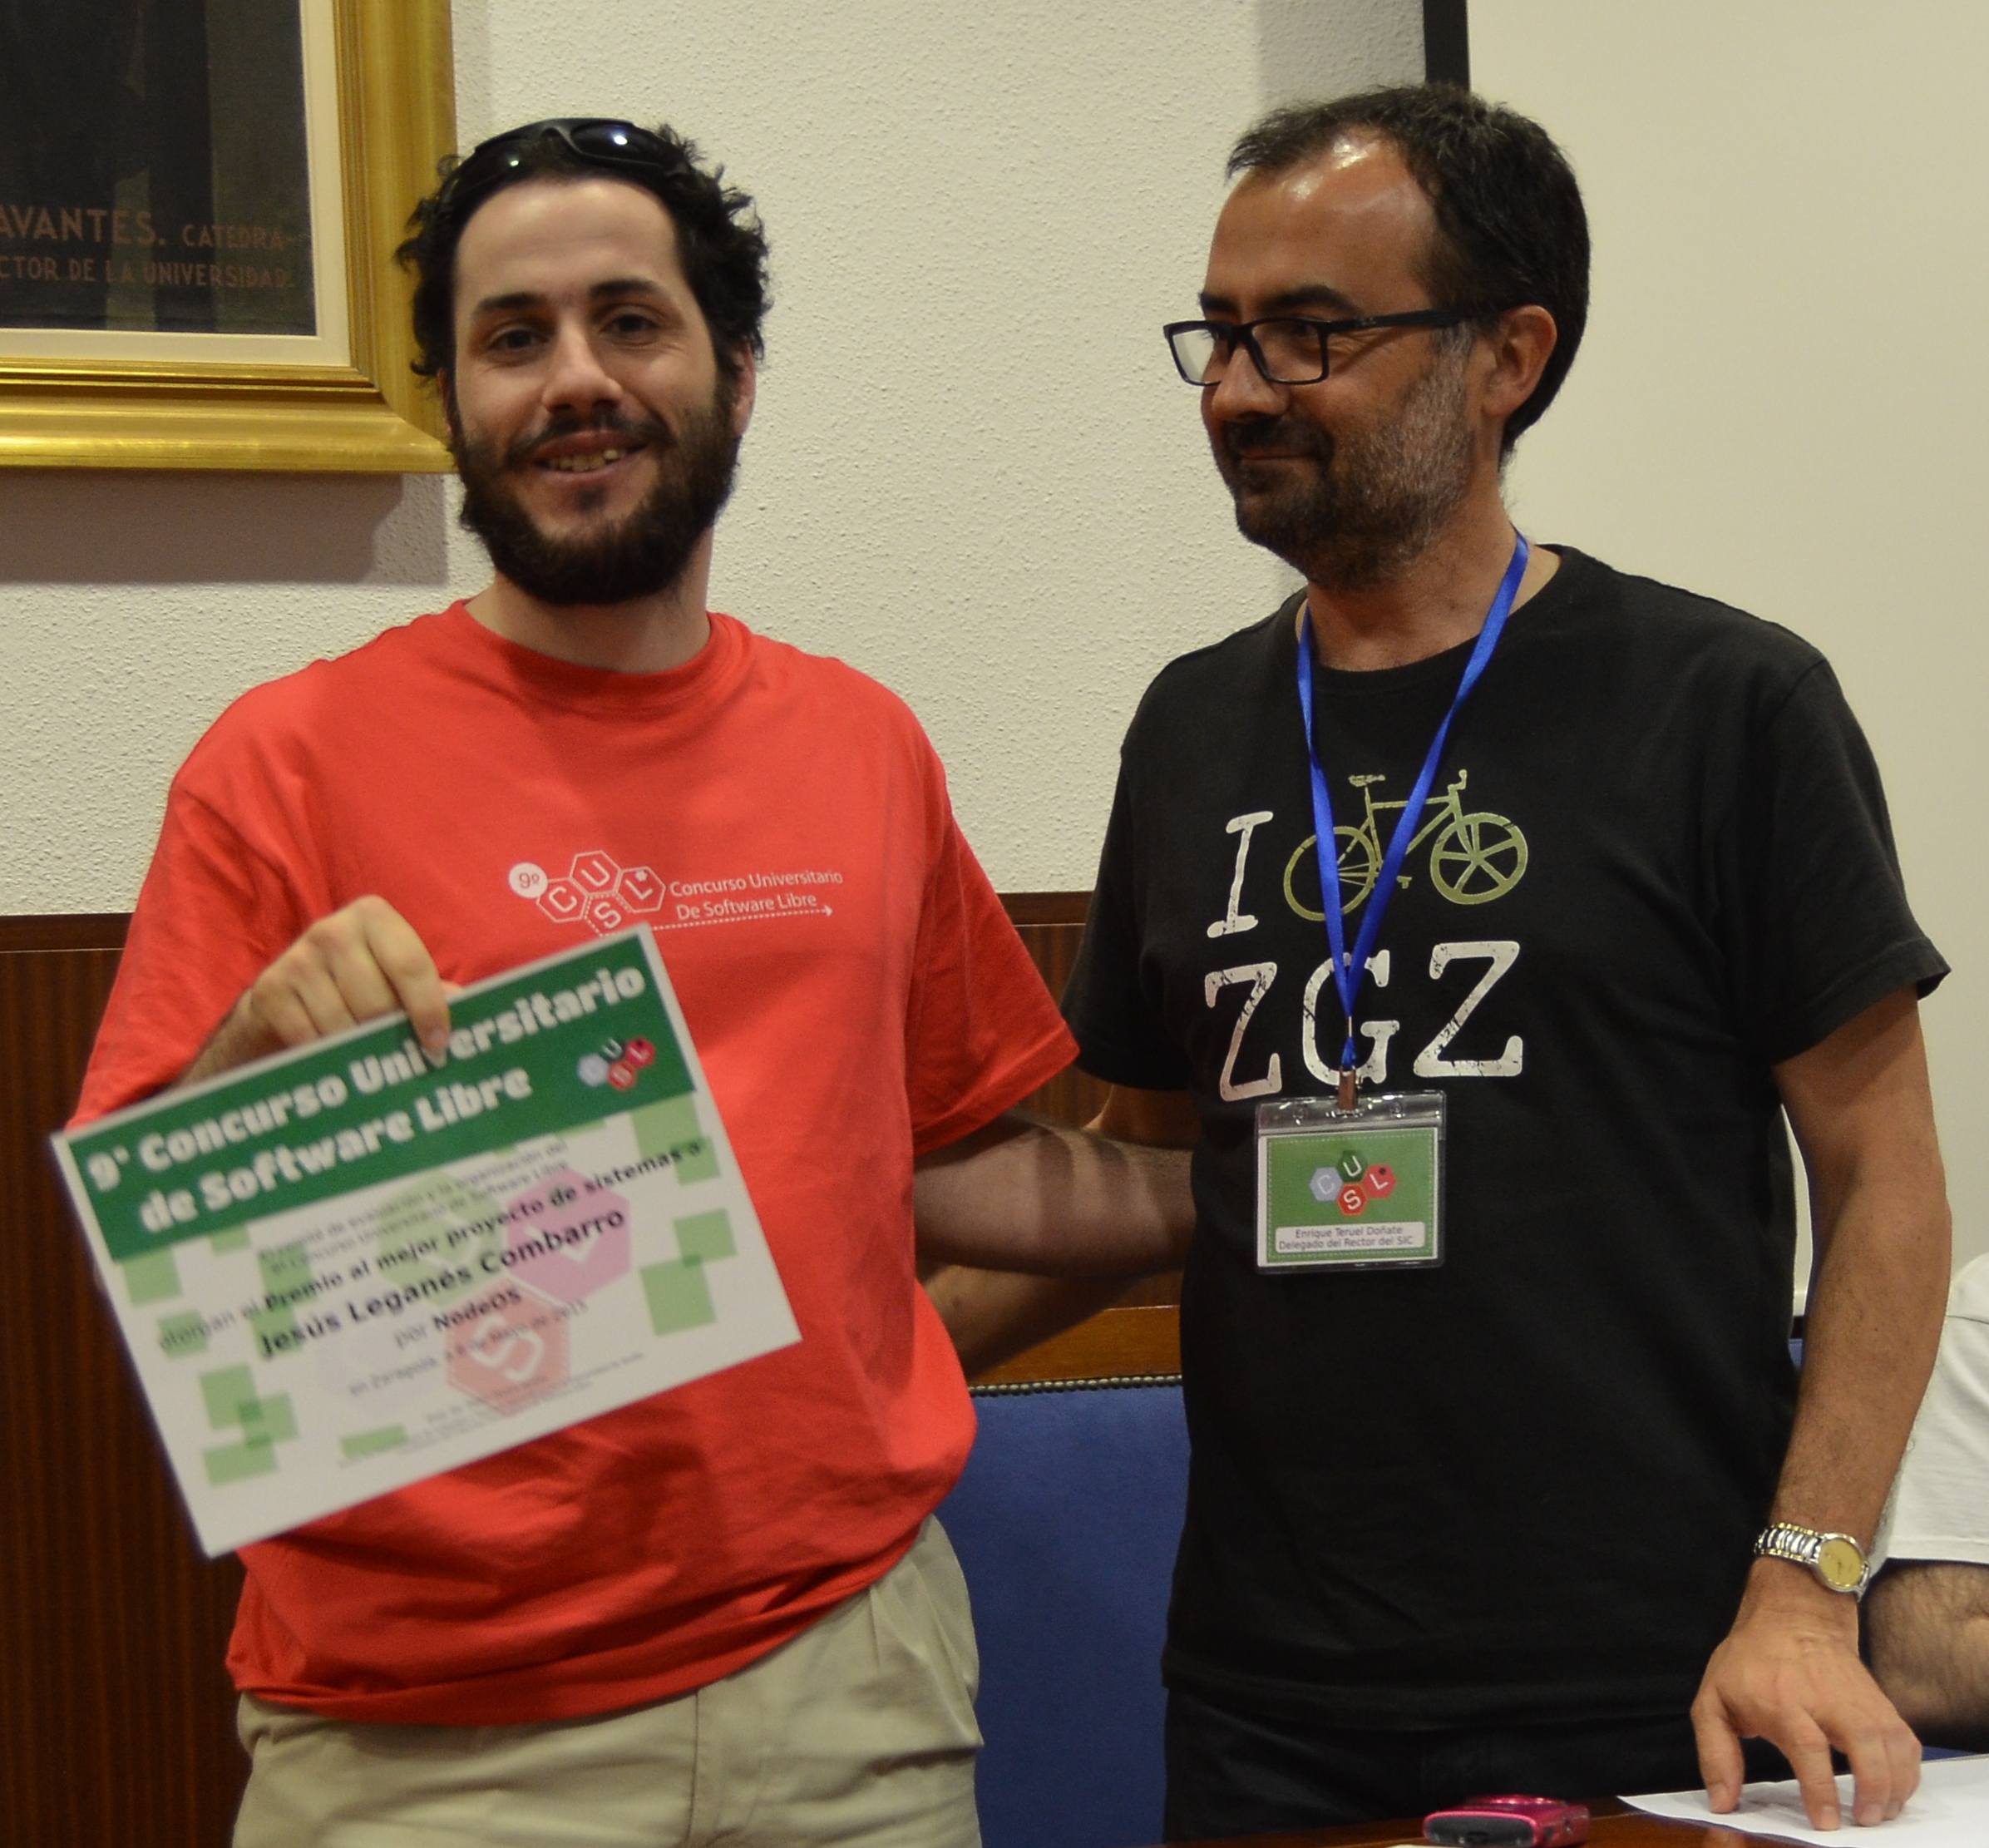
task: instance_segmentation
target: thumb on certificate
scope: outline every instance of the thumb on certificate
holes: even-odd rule
[[[442,980],[425,944],[412,926],[384,900],[371,897],[359,901],[353,909],[360,917],[373,961],[387,979],[422,1046],[432,1055],[440,1055],[447,1046],[450,1029],[448,1002],[458,990]]]

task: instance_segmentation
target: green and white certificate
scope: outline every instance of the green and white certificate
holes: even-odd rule
[[[792,1343],[799,1333],[650,932],[635,928],[468,988],[454,1000],[447,1054],[426,1055],[399,1015],[159,1097],[52,1139],[203,1547],[214,1555]]]

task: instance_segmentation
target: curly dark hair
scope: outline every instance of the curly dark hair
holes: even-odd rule
[[[654,131],[636,131],[641,156],[609,161],[578,151],[556,125],[535,125],[486,141],[466,157],[449,156],[440,165],[441,185],[415,209],[396,259],[417,276],[412,312],[417,351],[412,369],[432,379],[448,373],[454,359],[456,252],[468,220],[496,192],[527,181],[610,177],[649,191],[664,206],[675,228],[679,262],[709,329],[718,363],[727,376],[737,378],[741,345],[759,358],[764,352],[762,325],[769,304],[767,239],[750,196],[723,183],[723,168],[702,163],[696,145],[664,124]]]
[[[1569,370],[1582,337],[1588,311],[1590,238],[1579,188],[1564,154],[1536,122],[1453,84],[1438,83],[1377,89],[1318,104],[1287,106],[1270,113],[1238,139],[1229,161],[1228,175],[1281,174],[1316,158],[1349,137],[1373,134],[1396,147],[1434,208],[1438,232],[1419,268],[1434,303],[1471,309],[1474,329],[1488,329],[1509,307],[1537,304],[1552,314],[1559,336],[1537,386],[1503,427],[1503,452],[1547,410]]]

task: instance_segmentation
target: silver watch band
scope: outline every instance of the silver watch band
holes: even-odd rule
[[[1873,1568],[1863,1549],[1853,1536],[1839,1533],[1823,1532],[1786,1522],[1771,1524],[1756,1539],[1755,1555],[1774,1558],[1809,1568],[1827,1589],[1842,1594],[1861,1598],[1871,1578]],[[1838,1565],[1840,1578],[1843,1549],[1856,1557],[1858,1570],[1854,1582],[1839,1582],[1824,1568],[1824,1549],[1834,1543],[1837,1556],[1833,1564]]]

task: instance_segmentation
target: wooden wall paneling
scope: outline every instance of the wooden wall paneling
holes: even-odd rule
[[[196,1549],[83,1243],[71,1220],[44,1139],[67,1116],[115,971],[123,919],[0,920],[0,1247],[7,1271],[0,1294],[0,1839],[33,1848],[212,1848],[227,1841],[246,1765],[232,1732],[234,1699],[221,1664],[242,1574],[233,1558],[210,1564]]]
[[[115,951],[122,948],[129,923],[129,913],[38,915],[35,916],[0,916],[0,953],[12,951],[42,952],[71,950]],[[94,1035],[94,1020],[88,1030]]]
[[[1123,1302],[1004,1363],[976,1375],[970,1384],[975,1391],[1088,1383],[1173,1380],[1180,1375],[1179,1312],[1177,1304],[1131,1304]]]
[[[1054,895],[1076,900],[1076,904],[1065,903],[1065,917],[1033,917],[1031,912],[1049,907],[1021,904],[1017,897],[1006,897],[1019,933],[1053,996],[1060,998],[1073,969],[1083,933],[1083,895]],[[1095,1117],[1104,1101],[1106,1085],[1073,1066],[1024,1100],[1022,1107],[1057,1122],[1079,1125]],[[1052,895],[1019,895],[1039,900]]]

